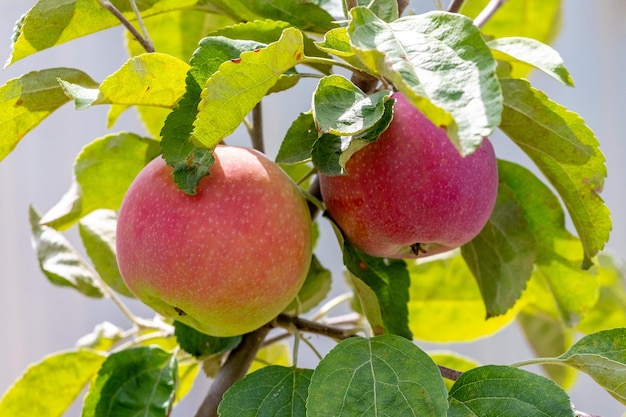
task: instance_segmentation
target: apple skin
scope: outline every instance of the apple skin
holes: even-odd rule
[[[355,247],[372,256],[391,258],[413,258],[429,256],[459,247],[474,238],[486,224],[495,204],[498,185],[497,163],[492,145],[486,137],[479,148],[469,156],[462,157],[449,140],[444,130],[437,127],[399,93],[395,93],[394,116],[389,127],[378,139],[355,153],[347,162],[345,168],[348,175],[336,176],[320,176],[321,193],[329,215]]]
[[[210,175],[201,179],[195,196],[188,195],[179,190],[172,179],[172,170],[161,157],[150,162],[131,184],[119,211],[116,240],[118,265],[123,278],[131,292],[161,315],[181,321],[209,335],[226,337],[247,333],[269,322],[285,308],[297,294],[307,274],[312,252],[311,216],[306,203],[297,186],[281,168],[262,154],[251,149],[231,146],[217,146],[214,152],[215,161],[210,170]]]

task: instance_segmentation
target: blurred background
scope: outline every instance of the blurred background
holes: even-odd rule
[[[108,133],[128,130],[144,134],[143,129],[133,111],[127,112],[111,130],[106,130],[106,107],[94,107],[77,114],[72,105],[67,104],[27,135],[14,152],[0,163],[0,315],[2,322],[0,340],[0,394],[31,364],[51,352],[72,348],[80,337],[92,331],[95,325],[107,320],[127,329],[129,323],[110,301],[88,299],[71,290],[52,286],[39,270],[31,247],[27,208],[31,204],[43,213],[57,202],[70,185],[74,158],[85,144]],[[558,102],[581,115],[596,133],[606,157],[609,175],[602,195],[613,214],[613,231],[607,248],[626,260],[626,194],[624,190],[626,175],[626,142],[623,137],[623,120],[626,103],[626,83],[623,73],[626,68],[626,2],[622,0],[584,1],[564,0],[562,31],[553,45],[561,54],[577,86],[573,90],[539,74],[532,75],[533,84]],[[122,28],[118,27],[38,53],[0,71],[0,85],[31,70],[62,66],[81,69],[99,82],[126,62]],[[310,94],[316,83],[309,80],[295,90],[265,100],[265,133],[269,155],[273,157],[289,124],[298,114],[310,109]],[[466,354],[483,363],[505,364],[529,358],[533,356],[516,326],[512,324],[494,337],[470,344],[424,346],[428,348],[449,348]],[[622,416],[626,409],[585,376],[581,376],[570,394],[578,409],[604,417]],[[0,62],[9,57],[12,31],[15,21],[33,5],[34,1],[0,0]],[[317,253],[324,265],[332,269],[336,283],[331,294],[341,293],[342,264],[334,236],[324,225]],[[193,415],[210,382],[201,376],[190,394],[173,413],[174,417]],[[496,135],[493,140],[499,158],[523,162],[527,160],[507,139]],[[420,0],[411,2],[410,9],[420,13],[435,8],[435,0]],[[240,128],[228,142],[249,145],[245,132]],[[299,365],[315,367],[315,360],[304,347]],[[150,311],[137,302],[128,301],[131,308],[140,315],[151,316]],[[67,234],[76,247],[80,247],[75,229]],[[68,416],[80,416],[79,404],[73,407]],[[321,340],[320,351],[333,346]]]

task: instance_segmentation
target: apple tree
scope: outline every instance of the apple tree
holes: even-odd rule
[[[42,273],[53,285],[72,288],[86,297],[111,299],[131,322],[128,328],[102,322],[73,349],[51,354],[28,368],[0,399],[0,416],[60,416],[84,391],[83,416],[168,416],[199,377],[213,381],[195,416],[530,416],[586,417],[567,392],[580,371],[587,374],[622,404],[626,403],[626,287],[618,261],[602,251],[611,232],[610,212],[599,195],[607,173],[599,142],[584,120],[531,85],[527,74],[539,70],[569,88],[574,84],[559,53],[549,46],[556,34],[561,2],[477,0],[433,2],[433,11],[416,15],[403,0],[40,0],[16,23],[8,65],[43,50],[120,24],[126,28],[127,62],[100,82],[77,68],[49,68],[24,74],[0,87],[0,160],[6,157],[30,131],[62,105],[72,101],[77,110],[108,105],[108,126],[132,106],[145,126],[145,132],[117,132],[91,141],[76,157],[69,191],[43,214],[30,207],[32,239]],[[515,320],[537,356],[511,365],[480,364],[458,354],[423,351],[421,342],[469,342],[492,335]],[[303,79],[316,79],[309,111],[284,122],[284,136],[273,161],[264,155],[263,98],[303,86]],[[323,222],[331,225],[346,269],[344,276],[333,276],[314,252]],[[335,346],[310,370],[286,359],[285,346],[315,348],[310,333],[332,340]],[[534,165],[528,167],[496,157],[488,137],[498,130],[521,149]],[[232,146],[228,139],[241,124],[250,132],[250,150]],[[155,317],[139,317],[124,300],[136,297],[155,310]],[[86,257],[74,248],[63,233],[77,227]],[[333,299],[327,295],[332,282],[344,281],[349,292]],[[529,365],[542,365],[542,374],[524,369]]]

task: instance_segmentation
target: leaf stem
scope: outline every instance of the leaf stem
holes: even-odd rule
[[[231,351],[223,365],[215,377],[203,402],[194,417],[217,417],[217,409],[222,399],[224,393],[237,381],[244,377],[272,326],[270,323],[254,331],[243,336],[241,343]]]
[[[451,13],[458,13],[462,6],[465,1],[466,0],[452,0],[449,5],[447,11]]]
[[[350,292],[345,293],[340,295],[330,300],[326,303],[310,318],[314,321],[320,320],[321,319],[328,314],[331,310],[335,308],[339,305],[345,302],[350,301],[354,298],[354,294]]]
[[[347,63],[340,61],[332,59],[320,57],[315,57],[305,56],[299,63],[306,64],[317,64],[333,66],[338,66],[348,70],[352,72],[363,72],[355,67]]]
[[[539,365],[548,364],[566,366],[568,365],[565,362],[556,358],[534,358],[514,363],[509,365],[509,366],[517,368],[533,365]]]
[[[130,22],[109,0],[98,0],[99,4],[104,8],[113,14],[121,23],[135,38],[141,45],[145,51],[150,53],[155,51],[154,47],[150,39],[144,38]],[[134,1],[130,2],[134,5]]]
[[[507,0],[491,0],[486,6],[479,14],[474,20],[474,25],[480,28],[484,26],[488,21],[496,12],[500,7],[502,7]]]

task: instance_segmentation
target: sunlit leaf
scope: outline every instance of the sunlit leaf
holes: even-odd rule
[[[18,60],[37,52],[110,27],[120,25],[120,21],[109,11],[102,7],[98,0],[39,0],[35,6],[28,11],[24,18],[19,21],[14,30],[12,52],[6,65],[10,65]],[[144,1],[137,4],[143,18],[168,11],[191,7],[196,4],[198,0],[161,0],[159,1]],[[136,21],[136,16],[129,2],[116,1],[113,2],[129,21]]]
[[[156,140],[140,137],[131,133],[120,133],[106,136],[95,140],[84,147],[74,163],[74,179],[70,188],[60,201],[45,214],[42,219],[43,223],[58,229],[65,229],[76,223],[81,217],[99,208],[117,210],[131,182],[146,164],[160,153],[159,144]]]
[[[50,227],[41,224],[39,215],[31,206],[29,216],[32,235],[32,243],[37,256],[40,268],[52,284],[60,286],[66,286],[74,288],[86,296],[98,298],[104,296],[97,282],[97,275],[80,256],[63,235]]]
[[[179,187],[189,194],[193,194],[199,180],[208,173],[209,168],[214,161],[210,150],[196,147],[191,140],[193,125],[198,113],[198,106],[201,100],[201,91],[206,82],[218,69],[223,62],[233,59],[238,59],[241,53],[263,47],[265,45],[254,41],[231,40],[223,37],[209,37],[203,39],[190,61],[191,67],[186,78],[186,91],[175,109],[169,114],[161,131],[163,139],[161,143],[164,158],[174,169],[174,180]]]
[[[493,50],[494,58],[507,61],[515,65],[520,63],[528,65],[538,69],[566,85],[573,86],[573,81],[569,73],[565,67],[563,60],[558,52],[545,44],[534,39],[521,37],[508,37],[492,40],[486,44]]]
[[[588,268],[591,264],[591,258],[599,252],[607,241],[612,225],[609,211],[600,196],[606,174],[605,158],[600,150],[598,141],[594,134],[578,115],[569,111],[564,107],[552,101],[543,93],[531,87],[527,80],[501,80],[505,106],[500,127],[538,166],[560,195],[570,215],[583,244],[585,256],[584,267]]]
[[[489,49],[471,20],[461,15],[438,12],[403,17],[389,24],[379,19],[366,8],[358,7],[351,10],[352,19],[347,31],[354,51],[360,60],[375,74],[390,81],[437,126],[446,127],[448,135],[461,154],[465,155],[474,151],[480,144],[483,138],[490,135],[499,123],[502,110],[502,96],[496,74],[496,63]]]
[[[17,78],[10,80],[4,85],[0,87],[0,130],[2,134],[0,138],[0,161],[8,155],[25,135],[58,108],[70,100],[64,93],[62,88],[57,79],[59,78],[93,88],[97,88],[98,84],[82,71],[68,68],[52,68],[39,71],[34,71]]]
[[[86,385],[96,373],[106,358],[104,354],[85,349],[56,353],[46,357],[41,361],[30,366],[3,395],[0,401],[0,416],[15,416],[57,417],[62,416],[83,390]]]
[[[447,390],[439,371],[432,359],[410,341],[396,335],[384,335],[368,339],[355,337],[343,341],[334,348],[320,361],[311,378],[307,403],[307,416],[311,417],[380,415],[445,417],[447,408]]]
[[[276,157],[276,162],[287,164],[294,164],[305,161],[311,158],[311,150],[315,142],[318,138],[318,134],[313,116],[311,112],[301,113],[292,123],[286,133]]]
[[[274,365],[278,365],[287,367],[292,365],[293,361],[291,355],[292,350],[286,342],[279,342],[262,347],[257,353],[247,373],[249,374],[264,367]]]
[[[207,148],[212,148],[229,135],[240,125],[246,116],[283,74],[297,64],[304,58],[302,33],[298,30],[293,28],[286,28],[280,40],[258,50],[243,52],[239,58],[227,61],[220,65],[219,70],[209,78],[202,92],[202,99],[198,107],[198,114],[194,123],[193,140]]]
[[[117,342],[123,338],[123,329],[105,320],[104,322],[97,324],[92,332],[82,337],[77,341],[76,346],[79,348],[87,348],[93,350],[106,352]]]
[[[475,279],[461,256],[456,252],[447,257],[425,262],[408,262],[408,269],[411,277],[410,292],[410,300],[408,305],[410,329],[416,339],[433,342],[457,342],[474,340],[494,333],[508,325],[515,317],[523,303],[518,303],[504,315],[486,319],[486,309],[478,286]]]

